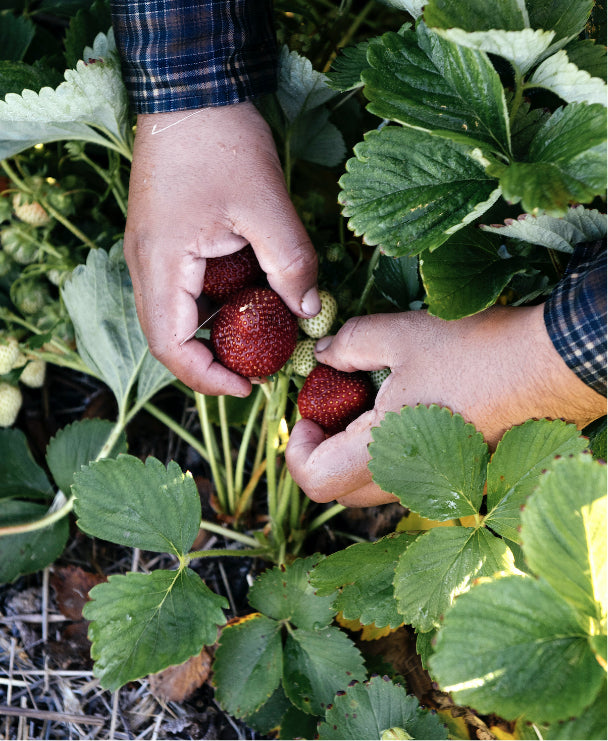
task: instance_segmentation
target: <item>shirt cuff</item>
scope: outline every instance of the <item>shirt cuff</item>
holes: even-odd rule
[[[555,348],[571,370],[585,383],[603,396],[607,395],[606,374],[606,319],[606,239],[596,242],[577,245],[564,275],[551,294],[544,307],[545,325]]]
[[[137,113],[154,113],[233,104],[272,92],[276,89],[278,52],[273,22],[272,3],[268,0],[207,0],[199,2],[188,0],[112,0],[112,20],[118,51],[121,59],[123,78],[132,106]]]

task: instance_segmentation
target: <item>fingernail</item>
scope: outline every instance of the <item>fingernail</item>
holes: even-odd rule
[[[327,336],[322,338],[316,343],[315,348],[315,352],[321,352],[329,348],[333,338],[331,336]]]
[[[321,309],[321,301],[318,292],[316,288],[311,288],[304,296],[301,303],[301,308],[304,313],[309,316],[315,316]]]

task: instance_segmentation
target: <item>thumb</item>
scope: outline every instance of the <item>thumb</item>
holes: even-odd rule
[[[396,352],[406,339],[400,328],[397,314],[376,314],[349,319],[334,337],[325,337],[320,339],[315,346],[315,355],[318,361],[346,372],[361,370],[373,371],[392,366],[396,356]]]

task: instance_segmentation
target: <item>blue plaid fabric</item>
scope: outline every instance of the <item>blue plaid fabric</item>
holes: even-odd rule
[[[236,103],[273,91],[276,87],[277,47],[272,14],[272,0],[120,0],[112,0],[111,6],[114,33],[123,68],[123,77],[134,110],[139,114],[190,109]]]
[[[569,367],[588,385],[605,397],[607,392],[606,375],[607,337],[606,325],[607,319],[606,303],[607,289],[606,256],[606,239],[602,241],[577,245],[564,275],[545,304],[545,324],[555,347]]]

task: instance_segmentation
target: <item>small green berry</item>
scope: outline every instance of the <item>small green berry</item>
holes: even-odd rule
[[[385,368],[369,372],[370,379],[376,391],[378,391],[386,378],[390,375],[391,371],[390,368]]]
[[[315,338],[320,338],[328,334],[337,316],[338,308],[337,303],[333,296],[327,291],[321,290],[319,294],[321,301],[321,310],[316,316],[309,318],[298,318],[299,327],[310,337]]]
[[[314,354],[314,349],[316,342],[314,339],[306,339],[298,342],[291,357],[292,366],[295,373],[301,376],[306,377],[317,364],[317,361]]]
[[[0,427],[9,427],[13,425],[17,417],[23,401],[23,397],[19,388],[8,383],[0,383]]]
[[[0,339],[0,376],[9,373],[13,368],[20,353],[18,342],[14,337],[9,337]]]
[[[40,388],[44,383],[46,371],[46,362],[43,360],[37,359],[35,360],[30,360],[24,368],[19,379],[23,384],[31,388]]]

